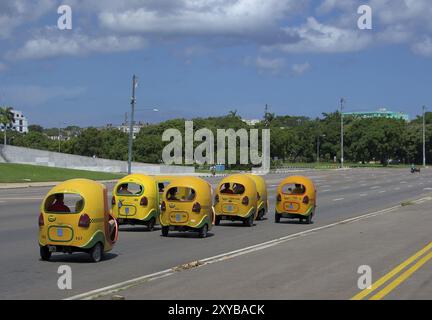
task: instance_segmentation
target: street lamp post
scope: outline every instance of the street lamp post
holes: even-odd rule
[[[426,129],[426,125],[425,127],[426,121],[425,123],[426,106],[424,106],[422,107],[423,115],[423,167],[426,167],[426,133],[425,135]]]
[[[343,109],[345,101],[344,98],[341,98],[340,101],[341,123],[341,168],[345,167],[344,166],[344,129],[343,124],[344,126],[343,119]]]
[[[132,152],[133,134],[134,116],[136,99],[135,98],[135,89],[137,85],[137,79],[135,75],[133,75],[132,82],[132,88],[131,109],[131,115],[129,127],[129,131],[128,152],[128,174],[131,174],[132,156]]]

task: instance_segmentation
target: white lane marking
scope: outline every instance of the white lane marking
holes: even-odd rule
[[[412,185],[408,185],[409,188],[412,188],[414,186]]]
[[[425,188],[423,189],[427,191],[432,190],[432,188],[428,187],[429,188]]]
[[[378,192],[380,193],[385,193],[386,191],[385,190],[381,190],[381,191]]]
[[[364,193],[359,195],[360,197],[364,197],[368,195]]]
[[[400,204],[392,207],[340,221],[335,222],[330,224],[289,235],[265,242],[240,249],[199,260],[202,263],[201,266],[222,261],[253,252],[261,250],[304,236],[339,225],[344,224],[351,223],[394,211],[402,207]],[[92,299],[110,294],[147,281],[154,280],[158,278],[166,277],[175,274],[172,268],[161,271],[147,275],[146,275],[98,289],[79,294],[65,299],[64,300]],[[432,200],[432,196],[428,196],[411,202],[416,204]]]
[[[406,184],[408,182],[404,181],[401,181],[400,184]]]
[[[396,191],[402,189],[400,187],[397,187],[393,189],[396,190]]]
[[[331,189],[325,189],[327,190],[318,191],[322,193],[331,191]]]
[[[377,189],[381,187],[379,186],[374,186],[369,188],[371,189],[374,190],[372,189]]]
[[[333,201],[340,201],[345,199],[343,198],[336,198],[338,199],[333,199]]]

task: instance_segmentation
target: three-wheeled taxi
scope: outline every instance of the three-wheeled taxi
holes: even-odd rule
[[[257,216],[257,198],[258,194],[256,185],[254,181],[250,176],[243,174],[233,174],[222,179],[216,189],[214,205],[216,217],[215,218],[215,224],[219,225],[221,220],[239,221],[243,221],[244,225],[252,227]]]
[[[210,184],[206,181],[197,177],[179,177],[171,182],[166,188],[164,192],[161,207],[160,223],[162,227],[162,235],[166,237],[170,231],[198,231],[200,238],[206,238],[208,230],[211,230],[214,223],[214,213],[212,203],[212,189]]]
[[[253,180],[254,180],[257,190],[257,213],[256,220],[262,220],[268,211],[269,204],[268,201],[267,190],[267,186],[265,181],[263,177],[255,174],[245,174],[249,177]]]
[[[89,253],[92,261],[99,262],[103,257],[104,252],[110,251],[117,240],[118,234],[118,226],[116,220],[110,215],[107,199],[107,191],[105,186],[101,183],[86,179],[72,179],[59,184],[51,189],[43,200],[40,207],[39,224],[39,235],[40,255],[43,260],[49,260],[53,252],[73,253],[74,252],[84,252]]]
[[[142,174],[131,174],[120,179],[114,187],[112,194],[112,211],[113,215],[117,220],[120,225],[126,224],[135,225],[146,225],[151,232],[153,230],[160,213],[159,206],[159,191],[157,181],[153,176],[149,176]]]
[[[277,189],[276,207],[275,214],[275,222],[280,223],[280,218],[297,219],[301,222],[305,220],[308,224],[312,223],[312,219],[315,214],[316,204],[316,189],[311,179],[303,176],[290,176],[283,180],[279,185]]]

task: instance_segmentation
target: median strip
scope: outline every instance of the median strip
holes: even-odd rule
[[[432,242],[393,269],[374,283],[369,289],[365,289],[354,296],[350,300],[361,300],[368,296],[394,277],[418,259],[426,254],[430,250],[432,249]],[[410,276],[424,264],[432,258],[432,252],[420,260],[413,266],[406,271],[400,276],[376,294],[369,299],[376,300],[384,298],[387,295]]]

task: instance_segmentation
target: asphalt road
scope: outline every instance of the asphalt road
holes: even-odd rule
[[[357,169],[353,170],[306,171],[301,173],[310,177],[315,181],[318,191],[318,206],[314,224],[310,225],[287,222],[275,224],[273,220],[275,188],[284,175],[267,175],[270,203],[268,220],[258,221],[251,229],[235,223],[223,223],[213,229],[208,238],[204,239],[196,238],[194,234],[170,233],[170,237],[163,239],[159,230],[147,232],[144,227],[121,227],[118,243],[103,262],[96,264],[90,263],[86,254],[56,255],[48,262],[40,261],[37,237],[38,230],[37,223],[40,201],[49,188],[4,189],[0,191],[0,246],[1,250],[0,263],[2,271],[0,275],[0,299],[60,299],[153,273],[192,261],[199,260],[322,226],[356,216],[394,206],[406,200],[424,197],[432,192],[432,170],[425,170],[419,175],[410,174],[408,169]],[[58,267],[63,264],[71,266],[73,273],[73,290],[59,290],[57,286]],[[311,245],[304,254],[316,258],[312,262],[317,266],[326,250],[320,245]],[[411,226],[402,238],[412,242],[412,250],[417,245],[422,248],[424,239],[418,240],[416,228]],[[296,281],[296,286],[291,286],[291,290],[301,292],[301,283]],[[148,298],[159,298],[164,297],[156,294],[144,296]],[[381,224],[381,233],[386,232],[385,224]],[[216,183],[219,179],[209,178],[209,182]],[[219,286],[223,287],[224,279],[220,278]],[[368,219],[367,223],[374,224],[374,219]],[[343,251],[336,262],[344,256]],[[299,294],[298,298],[309,298]],[[328,248],[334,248],[335,242]],[[316,252],[324,252],[317,256]],[[205,296],[199,298],[211,298]]]

